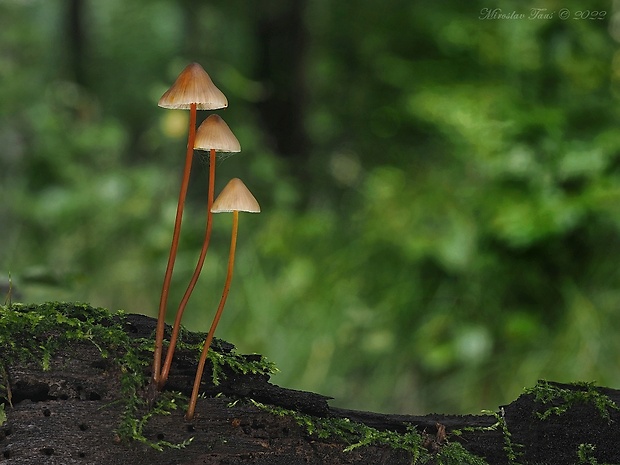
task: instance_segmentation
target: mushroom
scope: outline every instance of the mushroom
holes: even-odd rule
[[[190,109],[188,141],[184,168],[176,215],[172,241],[160,299],[156,332],[153,369],[152,377],[155,384],[159,384],[165,322],[165,317],[168,294],[177,251],[184,206],[190,175],[196,131],[196,109],[210,110],[228,107],[227,100],[223,93],[215,86],[209,76],[199,64],[192,63],[183,70],[169,90],[165,92],[158,102],[158,106],[171,109]]]
[[[210,167],[207,209],[207,220],[204,240],[197,264],[191,279],[177,310],[169,346],[159,379],[160,390],[168,378],[181,324],[182,315],[201,272],[210,242],[212,226],[212,214],[211,209],[213,204],[216,152],[240,152],[241,148],[239,142],[223,119],[216,114],[212,114],[202,123],[196,132],[194,148],[201,150],[208,150],[210,154],[209,163]]]
[[[211,211],[213,213],[232,212],[233,216],[231,241],[226,279],[221,299],[205,342],[199,362],[194,383],[191,397],[186,415],[186,420],[191,420],[193,417],[207,354],[213,338],[215,330],[219,322],[229,291],[233,273],[236,245],[238,225],[238,215],[239,211],[254,213],[260,213],[260,206],[255,198],[240,179],[234,178],[227,184],[213,204]]]

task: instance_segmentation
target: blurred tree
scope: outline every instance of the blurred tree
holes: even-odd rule
[[[68,42],[68,67],[71,72],[73,81],[80,86],[86,86],[86,79],[84,67],[86,63],[85,51],[87,37],[84,30],[84,20],[83,18],[84,4],[83,0],[70,0],[67,5],[66,22],[66,27]]]
[[[304,18],[306,7],[306,1],[290,2],[278,0],[267,3],[267,6],[257,18],[254,26],[258,52],[255,74],[255,78],[265,84],[267,96],[257,106],[261,114],[261,120],[273,148],[279,155],[296,159],[289,165],[303,168],[295,170],[297,175],[305,178],[307,159],[309,152],[309,141],[305,128],[307,101],[306,69],[307,63],[307,33]]]

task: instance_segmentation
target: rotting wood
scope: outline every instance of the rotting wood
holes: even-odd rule
[[[494,465],[515,463],[578,464],[577,451],[581,445],[588,445],[592,459],[607,464],[620,463],[620,431],[615,426],[620,418],[618,410],[611,409],[609,419],[604,419],[593,404],[577,403],[562,414],[541,420],[535,415],[549,407],[535,401],[532,394],[524,394],[492,415],[389,415],[329,407],[329,398],[323,395],[287,389],[271,384],[267,375],[243,375],[230,373],[217,387],[209,383],[210,375],[205,372],[203,389],[207,396],[198,403],[194,422],[185,422],[183,409],[174,410],[168,415],[154,415],[144,426],[143,434],[149,441],[179,444],[192,440],[186,447],[179,449],[164,447],[161,452],[144,443],[121,440],[116,433],[125,408],[119,390],[120,372],[111,359],[104,359],[95,345],[81,342],[63,348],[51,358],[49,370],[44,371],[36,361],[14,363],[5,367],[13,406],[6,405],[7,422],[0,426],[0,464],[31,464],[221,464],[411,464],[414,456],[409,452],[384,445],[367,445],[345,452],[349,443],[337,437],[320,438],[311,434],[291,416],[278,416],[251,403],[249,399],[268,405],[284,408],[319,418],[348,419],[382,431],[388,430],[403,433],[412,425],[429,439],[424,445],[433,452],[448,443],[460,442],[466,450]],[[189,394],[196,363],[195,354],[180,348],[166,389]],[[155,319],[138,315],[126,315],[126,331],[133,338],[152,336]],[[620,391],[601,387],[601,392],[616,404],[620,403]],[[581,389],[575,386],[556,385],[572,389]],[[511,460],[508,448],[517,455]],[[233,346],[222,343],[225,349]]]

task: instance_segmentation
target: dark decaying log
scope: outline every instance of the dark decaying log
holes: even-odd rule
[[[144,424],[143,436],[151,442],[165,441],[176,445],[193,438],[186,447],[178,449],[165,447],[160,451],[143,442],[122,440],[117,433],[126,404],[120,391],[120,371],[111,358],[103,358],[94,343],[82,342],[62,348],[52,357],[49,370],[44,371],[36,361],[16,362],[4,368],[11,395],[12,406],[6,404],[7,421],[0,426],[0,463],[21,464],[238,464],[412,464],[415,458],[411,452],[386,445],[370,445],[344,451],[349,444],[341,438],[312,435],[291,416],[279,416],[252,403],[248,399],[322,418],[346,418],[383,431],[406,432],[408,426],[413,425],[429,439],[425,446],[432,451],[438,451],[447,444],[458,441],[470,452],[492,464],[579,464],[578,450],[587,455],[588,463],[620,463],[620,444],[619,411],[607,408],[610,418],[605,418],[592,402],[577,402],[560,415],[552,415],[542,421],[535,415],[552,405],[561,406],[561,401],[545,405],[535,400],[532,394],[525,394],[497,411],[497,415],[464,416],[452,415],[391,415],[334,408],[329,406],[329,398],[318,394],[286,389],[269,383],[268,376],[229,374],[218,387],[210,384],[210,373],[203,377],[203,389],[207,396],[199,400],[194,421],[186,422],[180,408],[167,415],[154,415]],[[189,394],[196,364],[195,354],[179,349],[166,389]],[[140,315],[127,315],[126,331],[133,337],[151,337],[155,320]],[[620,391],[600,387],[599,391],[616,403],[620,401]],[[586,388],[553,384],[560,388],[576,390]],[[464,428],[472,428],[457,437],[453,432]]]

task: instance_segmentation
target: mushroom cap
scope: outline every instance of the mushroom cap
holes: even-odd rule
[[[260,213],[260,206],[255,198],[242,181],[238,178],[232,178],[214,201],[211,210],[212,213],[217,213],[239,211],[254,213]]]
[[[240,152],[241,148],[239,142],[223,119],[215,113],[206,118],[196,131],[194,148],[200,150],[208,150],[213,149],[218,152]]]
[[[189,109],[191,104],[195,103],[197,109],[204,110],[210,110],[224,108],[228,107],[228,102],[225,96],[214,84],[209,76],[199,63],[190,63],[179,75],[175,82],[163,95],[158,102],[158,106],[170,109]]]

